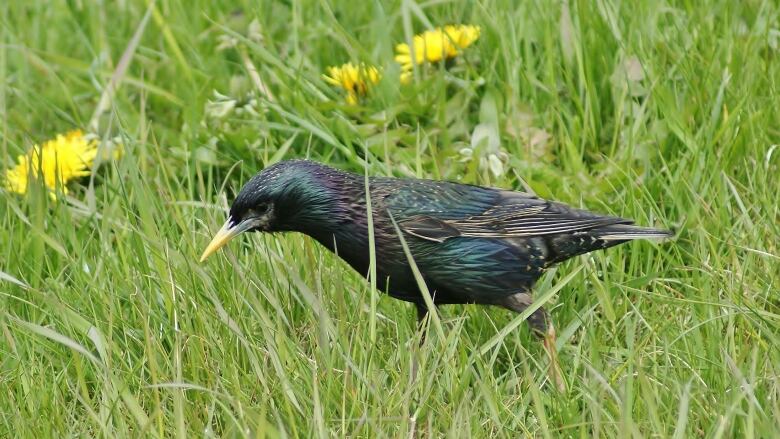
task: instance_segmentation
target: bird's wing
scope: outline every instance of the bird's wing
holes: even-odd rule
[[[506,238],[535,236],[575,232],[615,224],[631,224],[633,221],[617,217],[603,216],[586,211],[572,208],[563,204],[547,201],[525,194],[500,190],[497,204],[483,209],[479,212],[458,217],[444,217],[434,212],[424,213],[408,217],[399,222],[402,229],[411,235],[432,241],[441,242],[447,239],[457,237]]]
[[[411,179],[407,180],[389,179],[381,180],[377,179],[374,191],[382,191],[383,202],[399,222],[408,220],[414,217],[427,216],[436,219],[462,219],[472,216],[478,215],[495,206],[501,197],[501,190],[440,181]]]

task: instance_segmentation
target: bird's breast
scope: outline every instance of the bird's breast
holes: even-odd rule
[[[374,249],[376,261],[377,285],[380,289],[396,296],[400,294],[409,294],[408,290],[416,290],[416,285],[413,281],[413,276],[402,247],[394,230],[384,227],[381,221],[375,222]],[[309,234],[321,244],[346,262],[361,275],[365,277],[369,275],[371,252],[367,227],[356,227],[352,225],[325,233]]]

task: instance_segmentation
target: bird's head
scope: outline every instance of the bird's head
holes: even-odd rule
[[[227,220],[211,241],[200,258],[201,262],[242,232],[255,231],[266,232],[300,230],[308,224],[321,222],[323,216],[327,216],[327,208],[331,200],[327,183],[333,175],[344,173],[314,162],[302,160],[293,160],[278,163],[263,170],[244,185],[231,206]]]

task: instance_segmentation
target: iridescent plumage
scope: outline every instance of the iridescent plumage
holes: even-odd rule
[[[378,285],[393,297],[414,303],[424,312],[424,301],[391,220],[390,214],[403,232],[411,253],[436,304],[472,303],[502,306],[520,312],[531,303],[531,287],[549,266],[574,256],[640,238],[661,238],[671,236],[669,231],[633,226],[631,220],[598,214],[541,199],[531,194],[441,181],[376,177],[369,180],[375,235]],[[345,172],[312,161],[294,160],[276,164],[260,172],[243,187],[232,206],[227,226],[251,219],[257,231],[296,231],[309,235],[337,254],[361,274],[367,276],[369,268],[369,245],[364,176]],[[545,327],[545,312],[540,310],[529,318],[533,328],[542,331]]]

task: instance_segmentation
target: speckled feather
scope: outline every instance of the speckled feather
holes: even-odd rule
[[[576,255],[612,246],[631,239],[669,236],[668,231],[631,226],[632,220],[597,214],[541,199],[526,193],[447,182],[415,179],[369,178],[369,184],[373,208],[377,261],[378,283],[393,297],[420,304],[423,300],[389,216],[389,211],[403,230],[411,252],[437,304],[454,303],[476,303],[504,305],[507,298],[518,293],[527,293],[548,266]],[[262,171],[246,184],[231,207],[231,219],[239,220],[258,205],[272,203],[273,217],[266,231],[297,231],[309,235],[337,254],[364,276],[368,271],[369,251],[364,179],[361,175],[344,172],[312,161],[296,160],[278,163]]]

